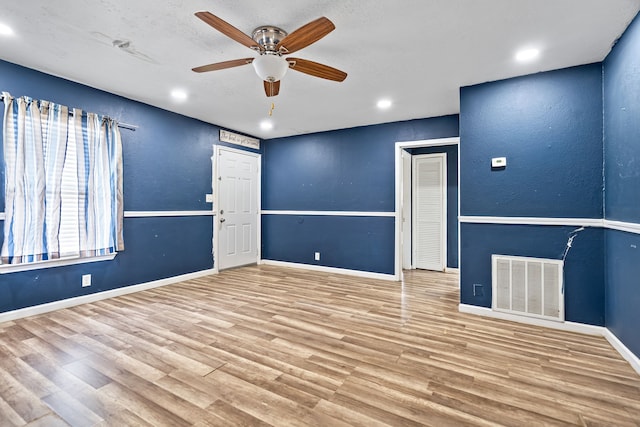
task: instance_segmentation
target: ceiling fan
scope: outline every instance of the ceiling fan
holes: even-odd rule
[[[332,67],[312,61],[299,58],[290,57],[284,58],[283,55],[287,55],[302,49],[321,39],[335,29],[335,25],[325,17],[319,18],[289,33],[275,26],[261,26],[255,29],[250,37],[230,24],[209,12],[203,11],[194,15],[212,27],[230,38],[259,53],[259,57],[238,59],[215,63],[193,68],[193,72],[206,72],[246,65],[251,63],[259,77],[264,81],[264,88],[267,97],[278,95],[280,87],[280,81],[289,68],[313,76],[329,80],[340,82],[347,78],[347,73]]]

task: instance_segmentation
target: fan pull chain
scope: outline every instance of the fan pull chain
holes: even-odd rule
[[[275,106],[273,102],[272,101],[271,106],[269,112],[269,116],[271,117],[273,113],[273,111],[275,108]]]

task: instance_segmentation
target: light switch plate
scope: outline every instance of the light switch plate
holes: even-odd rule
[[[205,197],[206,203],[213,203],[213,194],[206,194]]]

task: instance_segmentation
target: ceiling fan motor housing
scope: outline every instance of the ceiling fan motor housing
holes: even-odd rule
[[[287,32],[278,27],[272,26],[260,26],[253,31],[252,36],[253,40],[264,48],[266,52],[272,52],[276,53],[276,45],[289,34]]]

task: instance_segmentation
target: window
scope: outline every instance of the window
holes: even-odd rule
[[[122,154],[120,133],[116,122],[107,117],[97,115],[46,101],[39,101],[28,97],[14,98],[4,92],[3,144],[5,181],[5,213],[4,234],[0,256],[0,272],[34,268],[36,264],[50,265],[53,260],[69,259],[84,262],[107,256],[112,258],[116,252],[124,249],[122,230],[123,207],[122,202]]]

